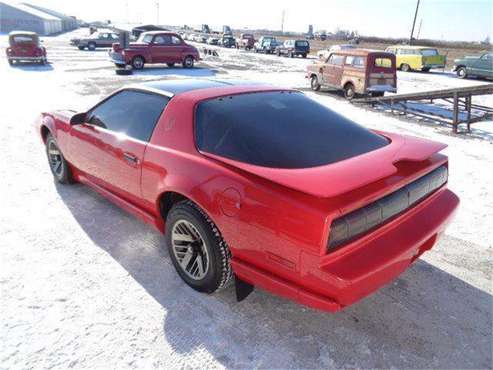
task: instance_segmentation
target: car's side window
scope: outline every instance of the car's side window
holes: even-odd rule
[[[171,43],[171,36],[169,35],[156,35],[153,41],[154,44],[161,45],[170,45]]]
[[[88,113],[88,123],[116,132],[121,133],[133,138],[143,141],[149,141],[157,121],[170,98],[158,94],[132,90],[123,90],[108,99],[96,107]]]
[[[171,36],[171,44],[174,45],[180,45],[182,44],[182,40],[179,37],[175,36]]]

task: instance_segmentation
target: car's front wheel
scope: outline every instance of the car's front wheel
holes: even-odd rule
[[[171,260],[179,275],[189,286],[198,291],[208,293],[212,293],[227,285],[233,275],[230,263],[231,254],[217,227],[201,208],[190,201],[183,201],[173,206],[166,219],[166,233],[165,237]]]
[[[456,72],[456,73],[458,77],[458,78],[463,79],[467,77],[467,71],[465,67],[459,67]]]
[[[192,68],[194,65],[194,58],[192,56],[189,56],[185,57],[182,64],[184,68]]]
[[[90,42],[89,44],[88,42],[88,50],[94,51],[95,49],[96,51],[96,44],[94,42]]]
[[[68,184],[73,182],[71,170],[60,149],[54,137],[49,133],[46,139],[46,151],[50,168],[51,171],[56,181],[63,184]]]
[[[344,95],[347,100],[352,100],[355,96],[356,94],[354,86],[352,83],[347,83],[344,87]]]
[[[132,67],[135,69],[139,70],[143,68],[145,63],[144,59],[140,56],[135,56],[132,60]]]
[[[318,77],[315,75],[313,75],[312,77],[311,75],[310,86],[313,91],[319,91],[321,87],[320,82],[319,84]]]

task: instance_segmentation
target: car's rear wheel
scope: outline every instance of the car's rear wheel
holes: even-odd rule
[[[411,69],[409,65],[404,63],[404,64],[401,65],[401,69],[403,72],[407,72],[411,71]]]
[[[423,67],[425,68],[422,68],[422,72],[429,72],[431,68],[427,67]]]
[[[83,46],[78,46],[79,51],[80,50],[84,50],[85,47]]]
[[[89,44],[88,42],[88,50],[94,51],[96,48],[96,44],[94,42],[90,42]]]
[[[354,86],[352,83],[347,83],[344,87],[344,95],[347,100],[350,100],[354,98],[356,94]]]
[[[194,64],[194,58],[192,56],[189,56],[185,57],[182,64],[184,68],[193,68]]]
[[[312,75],[314,76],[311,76],[310,85],[312,90],[315,91],[319,91],[321,87],[320,82],[319,84],[318,77],[316,75]]]
[[[227,285],[233,275],[230,263],[231,255],[228,247],[216,226],[203,210],[190,201],[183,201],[173,206],[166,219],[166,241],[171,259],[179,275],[188,285],[199,292],[212,293]]]
[[[459,67],[456,72],[456,73],[458,77],[458,78],[463,79],[467,77],[467,71],[465,67]]]
[[[174,67],[175,63],[166,63],[169,68],[170,68]]]
[[[48,134],[46,141],[46,151],[50,168],[51,171],[56,181],[63,184],[68,184],[73,182],[72,174],[70,168],[58,146],[57,142],[51,134]]]
[[[139,56],[135,56],[132,60],[132,67],[135,69],[139,70],[143,68],[145,63],[143,57]]]

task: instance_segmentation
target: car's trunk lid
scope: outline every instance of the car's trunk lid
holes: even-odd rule
[[[205,155],[242,170],[295,190],[318,197],[326,198],[340,195],[393,175],[397,172],[396,163],[403,161],[419,162],[425,160],[447,146],[441,143],[407,136],[383,133],[390,140],[389,144],[378,149],[328,165],[301,169],[281,169],[258,166],[236,161],[209,153],[202,153]]]

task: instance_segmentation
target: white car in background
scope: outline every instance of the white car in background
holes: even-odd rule
[[[317,55],[319,59],[327,59],[331,52],[337,51],[341,50],[354,49],[358,47],[358,45],[352,44],[340,44],[336,45],[332,45],[330,48],[326,49],[318,50]]]

